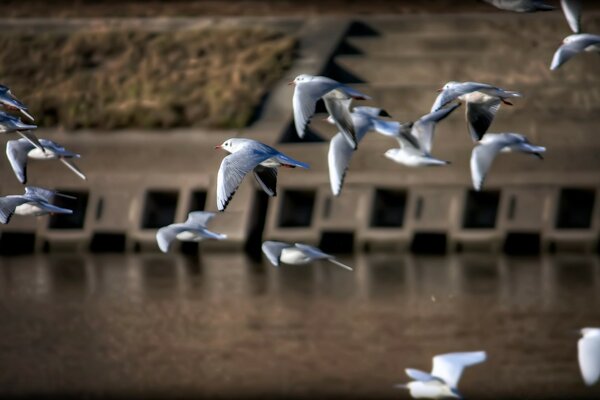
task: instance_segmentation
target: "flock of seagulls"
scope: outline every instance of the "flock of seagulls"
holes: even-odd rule
[[[496,156],[504,152],[520,152],[541,158],[546,149],[530,143],[524,135],[517,133],[488,133],[489,128],[501,105],[509,105],[522,94],[480,82],[448,82],[442,87],[429,112],[413,122],[389,121],[390,116],[384,109],[370,106],[352,106],[353,100],[370,100],[369,96],[328,77],[301,74],[288,84],[295,86],[292,101],[295,126],[299,138],[303,138],[308,124],[315,113],[317,102],[322,99],[329,115],[327,121],[340,131],[331,138],[328,154],[329,175],[332,193],[339,197],[353,155],[368,132],[375,132],[395,140],[399,146],[385,151],[384,156],[391,161],[411,167],[442,166],[450,163],[432,156],[435,126],[464,103],[467,130],[474,144],[470,162],[472,183],[475,190],[481,190],[486,176]],[[258,141],[244,138],[231,138],[216,147],[229,153],[222,161],[217,176],[216,202],[218,211],[224,212],[245,176],[251,172],[262,190],[269,196],[276,196],[279,167],[308,169],[309,165]],[[7,141],[6,154],[17,178],[24,185],[27,181],[27,160],[58,160],[83,180],[87,178],[73,161],[81,156],[48,139],[38,139],[33,132],[38,126],[23,122],[21,118],[9,113],[19,113],[31,121],[35,121],[26,106],[12,94],[8,87],[0,85],[0,104],[6,111],[0,111],[0,133],[17,133],[21,139]],[[433,358],[433,370],[429,373],[415,369],[405,369],[412,382],[396,386],[408,389],[413,398],[462,398],[457,387],[464,368],[485,362],[487,356],[484,351],[439,354]],[[24,194],[0,197],[0,223],[7,224],[13,215],[34,216],[53,214],[70,214],[74,211],[51,204],[55,196],[74,198],[42,187],[26,186]],[[554,71],[575,55],[584,51],[600,51],[600,36],[581,32],[581,7],[577,0],[560,0],[570,28],[576,33],[567,37],[554,55],[550,68]],[[207,225],[216,213],[193,210],[185,222],[172,224],[159,229],[155,236],[160,251],[168,252],[174,240],[198,242],[208,239],[225,240],[227,236],[207,229]],[[300,243],[290,244],[277,241],[264,241],[262,251],[271,264],[302,265],[323,259],[352,272],[351,267],[315,247]],[[582,376],[586,385],[592,385],[600,379],[600,328],[583,328],[578,345],[578,358]],[[539,0],[482,0],[501,9],[519,12],[549,11],[555,8]]]

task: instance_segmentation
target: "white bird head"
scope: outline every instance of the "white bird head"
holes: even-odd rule
[[[449,81],[440,89],[438,89],[438,92],[440,92],[451,89],[452,88],[458,84],[459,84],[459,82],[453,81]]]
[[[600,328],[587,327],[580,329],[580,331],[579,331],[582,336],[596,336],[596,335],[600,336]]]
[[[401,151],[401,149],[397,148],[391,148],[393,149],[389,149],[384,153],[384,157],[394,160],[398,158],[398,156]]]
[[[300,75],[299,75],[292,81],[287,84],[292,85],[296,85],[300,83],[311,81],[314,77],[314,76],[306,74],[302,74]]]
[[[236,138],[230,138],[224,142],[220,145],[215,146],[215,149],[221,149],[226,151],[230,153],[234,153],[242,148],[243,146],[246,142],[244,139]]]

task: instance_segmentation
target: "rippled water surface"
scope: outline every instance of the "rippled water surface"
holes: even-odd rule
[[[466,371],[459,388],[467,398],[600,398],[600,386],[585,388],[580,377],[576,358],[577,328],[600,325],[600,261],[594,257],[570,255],[535,258],[506,258],[483,254],[425,258],[385,254],[347,256],[342,260],[356,267],[353,273],[329,264],[277,268],[254,263],[241,254],[205,254],[196,259],[175,255],[43,255],[0,259],[0,396],[68,394],[72,395],[155,397],[300,397],[407,398],[407,393],[393,388],[393,384],[406,381],[405,366],[428,370],[434,353],[487,349],[489,361]]]

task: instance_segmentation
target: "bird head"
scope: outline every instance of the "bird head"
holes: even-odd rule
[[[290,85],[296,85],[300,83],[305,82],[312,80],[313,76],[305,74],[300,74],[302,75],[299,75],[292,81],[287,84]]]
[[[454,81],[450,81],[446,83],[442,88],[437,90],[437,92],[441,92],[450,89],[455,86],[458,82]]]
[[[215,149],[221,149],[226,151],[230,153],[233,153],[240,149],[243,139],[234,138],[230,138],[224,142],[220,145],[215,146]]]

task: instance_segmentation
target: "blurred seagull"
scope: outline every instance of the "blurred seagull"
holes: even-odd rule
[[[563,12],[571,30],[575,33],[581,33],[581,0],[561,0],[561,5]]]
[[[11,195],[0,198],[0,223],[7,224],[10,220],[13,214],[25,216],[39,216],[49,214],[73,214],[72,210],[59,207],[50,203],[55,196],[59,196],[70,199],[76,199],[75,197],[59,193],[58,192],[42,188],[29,186],[25,188],[25,195]]]
[[[217,182],[217,207],[219,211],[224,211],[246,174],[253,170],[256,179],[264,191],[270,196],[276,196],[277,168],[281,166],[291,168],[299,167],[307,169],[309,165],[294,159],[265,144],[254,140],[241,138],[230,138],[214,149],[222,149],[232,154],[224,158],[219,168]]]
[[[578,359],[581,372],[584,381],[587,386],[594,385],[600,379],[600,328],[583,328],[580,332],[583,336],[578,342]]]
[[[0,85],[0,102],[6,109],[11,110],[17,110],[25,116],[32,121],[35,121],[32,115],[28,113],[28,108],[12,94],[11,90],[5,85]]]
[[[458,384],[464,369],[464,368],[484,362],[487,356],[484,351],[477,351],[473,352],[464,352],[450,353],[433,356],[433,370],[429,373],[416,369],[406,368],[406,374],[414,380],[406,384],[399,384],[394,387],[408,389],[412,398],[427,398],[438,399],[450,397],[453,398],[463,398],[457,389]]]
[[[34,133],[28,131],[36,129],[38,127],[35,125],[31,125],[23,123],[20,118],[10,115],[4,112],[0,111],[0,133],[9,133],[16,132],[21,136],[43,152],[45,150],[37,138]]]
[[[484,180],[491,165],[499,152],[522,152],[532,154],[543,160],[541,153],[545,152],[545,147],[532,145],[525,136],[517,133],[486,133],[480,141],[478,146],[473,149],[470,162],[471,173],[473,186],[476,191],[481,191]]]
[[[175,223],[159,229],[156,235],[156,239],[161,252],[167,253],[173,240],[177,239],[182,241],[199,242],[208,239],[224,240],[228,235],[212,232],[206,228],[207,223],[215,216],[215,213],[198,211],[188,213],[188,219],[183,223]]]
[[[295,243],[294,245],[283,242],[273,241],[265,241],[262,245],[262,251],[271,263],[273,265],[277,267],[282,263],[293,265],[302,265],[319,260],[326,260],[348,270],[352,271],[352,268],[336,260],[334,256],[325,253],[315,247],[299,243]]]
[[[523,13],[541,11],[548,11],[553,10],[556,8],[548,4],[541,0],[481,0],[494,6],[499,9]]]
[[[481,139],[491,124],[495,115],[499,108],[501,103],[513,105],[505,99],[513,97],[522,97],[520,93],[506,90],[487,84],[475,82],[454,82],[452,81],[445,84],[443,88],[437,91],[440,92],[433,105],[431,111],[436,111],[440,109],[450,102],[456,99],[467,102],[465,111],[470,135],[475,142]]]
[[[353,125],[349,107],[352,99],[369,99],[369,97],[352,88],[327,77],[302,74],[298,76],[288,84],[295,85],[293,100],[293,104],[294,118],[296,130],[300,138],[304,137],[306,127],[310,119],[315,112],[317,101],[322,98],[328,111],[338,128],[344,135],[353,149],[357,148],[357,141],[355,129]]]
[[[40,139],[39,141],[46,151],[42,152],[29,141],[23,138],[18,140],[11,140],[7,142],[6,149],[6,154],[15,174],[20,182],[24,184],[27,182],[27,161],[28,157],[33,159],[44,160],[58,159],[82,179],[86,181],[86,177],[72,161],[73,158],[80,158],[80,155],[67,150],[55,142],[45,139]]]
[[[550,68],[552,70],[556,70],[563,64],[574,56],[584,51],[589,52],[600,52],[600,35],[588,34],[574,34],[566,37],[563,41],[563,43],[554,54]]]

